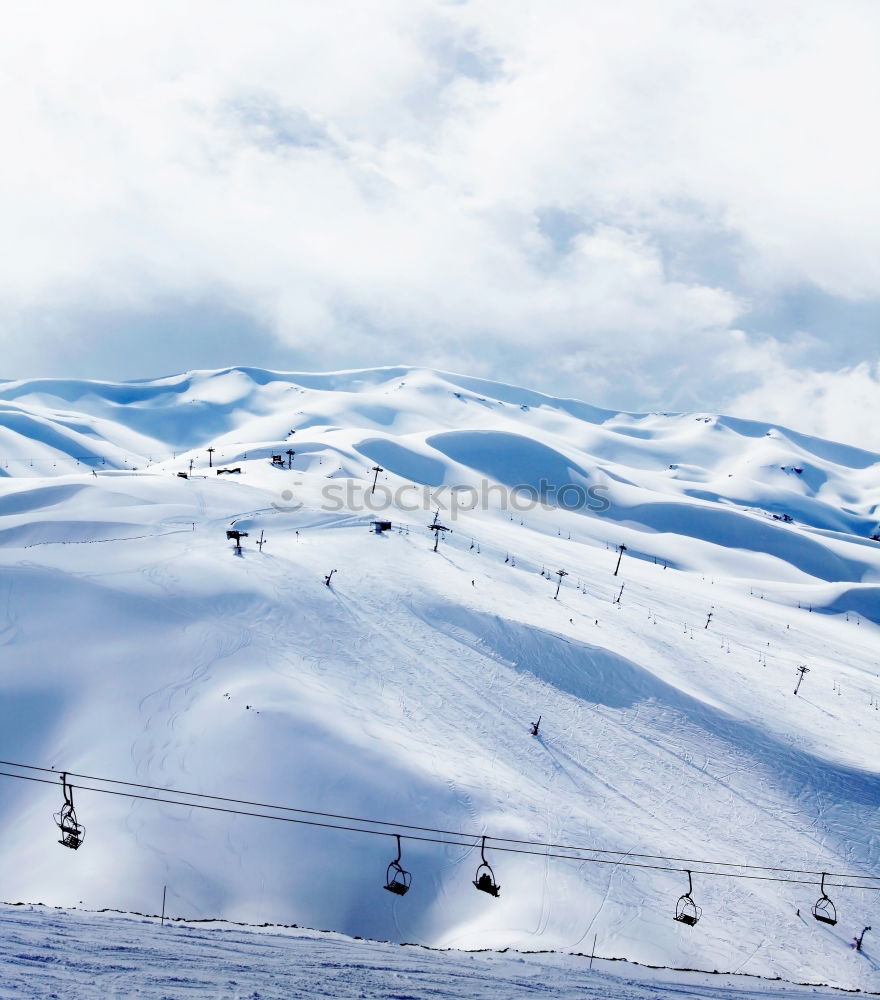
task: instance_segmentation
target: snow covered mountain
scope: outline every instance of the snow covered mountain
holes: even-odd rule
[[[71,778],[86,840],[76,852],[58,846],[59,776],[4,764],[0,771],[49,781],[0,780],[0,883],[3,899],[154,911],[166,884],[170,913],[325,927],[350,934],[455,947],[512,947],[602,951],[656,964],[740,971],[878,990],[877,949],[850,950],[851,937],[876,920],[880,869],[880,541],[880,456],[760,423],[707,414],[625,414],[468,377],[401,368],[314,375],[234,369],[132,383],[40,379],[0,383],[0,756],[7,762],[240,800],[238,805]],[[413,887],[404,897],[382,890],[398,834]],[[702,917],[694,927],[672,920],[689,872]],[[823,871],[839,916],[835,926],[812,919]],[[500,896],[473,890],[483,837]],[[247,532],[238,556],[226,531]]]

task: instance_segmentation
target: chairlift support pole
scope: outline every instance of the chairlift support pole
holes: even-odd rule
[[[209,455],[209,468],[212,468],[212,457],[215,450],[213,446],[206,448]]]
[[[288,469],[292,469],[292,462],[295,455],[295,451],[291,449],[287,449],[286,453],[288,456]]]
[[[561,569],[555,572],[559,578],[556,592],[554,596],[554,600],[558,599],[558,595],[560,591],[562,581],[565,576],[569,575],[568,572],[563,569]]]
[[[385,471],[382,467],[378,465],[374,465],[370,471],[374,471],[374,481],[371,490],[371,495],[373,495],[377,484],[378,474]]]
[[[804,678],[806,673],[809,672],[809,668],[805,665],[798,665],[799,676],[793,693],[797,695],[802,682]]]
[[[613,575],[617,577],[621,562],[623,553],[628,549],[622,542],[618,547],[619,555],[616,567]]]
[[[440,524],[439,521],[439,509],[435,514],[433,523],[428,526],[429,530],[433,531],[435,536],[433,551],[438,552],[438,545],[441,532],[452,530],[447,527]]]

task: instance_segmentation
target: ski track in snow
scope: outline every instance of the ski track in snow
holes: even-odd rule
[[[100,983],[101,997],[149,1000],[287,1000],[318,997],[349,1000],[521,1000],[534,997],[562,1000],[596,997],[602,1000],[661,1000],[678,997],[699,1000],[752,1000],[758,996],[784,999],[842,997],[836,990],[757,981],[729,975],[710,976],[642,969],[596,959],[591,970],[586,957],[487,952],[475,953],[435,952],[417,948],[348,939],[337,934],[277,929],[257,930],[175,923],[161,928],[157,919],[2,906],[0,912],[0,998],[11,1000],[94,1000],[96,983]]]

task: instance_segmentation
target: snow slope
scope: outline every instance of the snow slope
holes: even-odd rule
[[[343,933],[442,946],[586,949],[596,934],[599,951],[650,963],[738,971],[878,990],[877,966],[847,947],[852,936],[877,918],[877,879],[832,891],[841,920],[832,928],[809,917],[819,886],[697,874],[742,864],[877,877],[880,782],[880,543],[880,456],[765,425],[706,414],[618,414],[508,386],[423,370],[391,369],[312,375],[233,369],[134,383],[45,380],[0,383],[0,756],[2,760],[376,821],[365,834],[217,813],[76,789],[86,840],[77,853],[59,847],[50,815],[60,807],[60,788],[4,778],[0,785],[0,883],[3,899],[144,910],[166,884],[172,914],[329,927]],[[502,890],[498,900],[473,890],[481,835],[625,852],[578,859],[487,850]],[[463,832],[454,846],[403,837],[403,862],[414,878],[406,898],[381,891],[386,866],[396,853],[393,823]],[[688,870],[704,917],[693,929],[670,919]],[[447,532],[435,554],[428,526],[438,508]],[[233,527],[249,533],[239,558],[224,533]],[[395,523],[383,536],[369,530],[377,515]],[[810,666],[798,696],[792,695],[800,664]]]
[[[791,1000],[843,997],[837,990],[800,987],[726,975],[704,975],[641,968],[606,960],[548,954],[431,952],[421,948],[354,940],[339,934],[278,927],[264,930],[207,924],[160,924],[158,919],[110,914],[85,914],[72,911],[1,907],[0,918],[0,998],[44,1000],[49,996],[73,1000],[93,1000],[98,982],[102,998],[221,1000],[296,1000],[300,998],[330,997],[334,1000],[377,1000],[516,1000],[537,995],[555,1000],[596,997],[605,1000],[663,1000],[667,998],[751,1000],[759,995]]]

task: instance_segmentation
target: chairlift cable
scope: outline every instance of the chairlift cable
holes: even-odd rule
[[[580,857],[572,854],[560,854],[552,850],[554,846],[532,842],[504,841],[504,838],[450,832],[448,836],[465,838],[469,840],[454,840],[417,834],[406,834],[406,839],[475,849],[481,841],[489,840],[543,847],[545,850],[530,850],[525,846],[507,847],[494,843],[491,849],[508,853],[538,856],[589,864],[597,864],[627,867],[639,869],[675,872],[683,872],[687,870],[671,865],[656,865],[616,859]],[[280,816],[257,812],[147,795],[132,792],[78,785],[78,791],[87,791],[144,801],[149,801],[212,812],[272,820],[300,825],[385,837],[393,835],[386,831],[287,816]],[[700,870],[698,874],[724,878],[731,878],[793,884],[815,884],[816,878],[802,879],[781,878],[732,872]],[[57,782],[49,779],[0,771],[0,776],[55,786]],[[864,889],[871,891],[880,891],[880,885],[872,886],[838,882],[825,883],[836,888]],[[825,877],[864,879],[876,879],[871,876],[825,873]],[[559,845],[555,850],[590,852],[590,848],[576,848]],[[792,874],[819,875],[823,873],[792,870],[783,870]],[[385,822],[361,819],[355,821],[379,825],[392,825]],[[397,824],[400,829],[423,829],[427,832],[442,832],[421,828],[407,827]],[[714,863],[696,861],[691,863],[710,865]],[[327,814],[318,814],[328,819],[337,818]],[[50,769],[32,768],[52,773]],[[663,858],[658,856],[657,860],[677,860]],[[162,792],[169,789],[155,789]],[[287,808],[267,806],[267,808]],[[226,800],[234,803],[238,800]],[[98,778],[89,780],[105,780]],[[152,786],[138,786],[148,788]]]
[[[187,797],[294,813],[328,819],[388,827],[394,830],[409,830],[467,839],[480,839],[483,835],[457,830],[450,830],[327,812],[208,794],[185,791],[170,788],[101,777],[68,771],[67,774],[80,779]],[[649,854],[583,846],[486,835],[486,839],[498,843],[589,853],[719,867],[731,867],[745,870],[764,871],[821,877],[824,872],[809,870]],[[0,760],[0,766],[10,766],[52,774],[60,773],[53,769]],[[860,875],[852,873],[827,872],[828,877],[879,881],[880,876]]]

